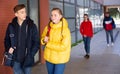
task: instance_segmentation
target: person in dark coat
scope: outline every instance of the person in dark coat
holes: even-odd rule
[[[7,31],[6,29],[6,34],[4,42],[5,48],[5,52],[7,52],[11,54],[13,54],[13,58],[14,62],[12,67],[14,72],[14,74],[31,74],[31,68],[34,64],[34,57],[39,48],[40,44],[39,39],[39,34],[36,26],[32,20],[28,17],[27,16],[25,6],[24,4],[19,4],[14,7],[15,18],[13,18],[12,22],[8,24]]]
[[[113,34],[113,30],[115,27],[114,28],[115,24],[115,23],[112,17],[111,17],[109,12],[106,12],[105,15],[103,22],[103,28],[105,29],[106,35],[107,46],[109,46],[109,42],[110,44],[109,39],[109,35],[111,38],[111,43],[112,47],[114,44]]]

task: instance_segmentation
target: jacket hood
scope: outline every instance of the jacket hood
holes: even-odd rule
[[[53,28],[61,28],[63,25],[63,29],[64,28],[68,27],[68,23],[66,19],[65,18],[61,18],[63,19],[57,24],[52,23],[54,22],[50,22],[50,27]]]

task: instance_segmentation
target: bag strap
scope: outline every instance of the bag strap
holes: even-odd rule
[[[5,56],[4,55],[2,61],[1,65],[4,65]]]
[[[48,24],[48,28],[46,36],[50,37],[49,36],[51,28],[50,26],[51,20],[50,20]],[[63,29],[63,22],[62,17],[60,21],[62,21],[61,33],[62,39],[63,37],[63,33],[62,35]]]
[[[51,28],[50,25],[51,19],[48,24],[48,28],[46,36],[50,37],[49,36]]]

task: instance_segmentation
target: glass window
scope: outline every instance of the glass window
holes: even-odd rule
[[[75,0],[70,0],[71,3],[75,3]]]
[[[75,19],[67,19],[69,27],[71,32],[75,31]]]
[[[84,0],[77,0],[77,5],[84,6]]]
[[[89,16],[90,18],[94,18],[95,11],[93,10],[95,9],[90,9],[89,12]]]
[[[90,3],[90,8],[93,9],[94,9],[94,1],[91,0]]]
[[[80,27],[80,22],[81,24],[80,19],[81,18],[77,18],[76,21],[76,28],[79,29]]]
[[[66,18],[67,17],[75,17],[75,6],[74,5],[66,4],[66,2],[64,8],[65,6],[64,10],[65,8],[64,12],[66,13],[64,13]]]
[[[63,4],[59,2],[53,1],[49,1],[50,3],[50,11],[54,8],[58,7],[59,8],[63,11]]]
[[[84,8],[82,7],[78,7],[77,10],[78,14],[76,15],[80,15],[78,16],[83,17],[84,13]]]
[[[84,8],[84,13],[87,14],[89,13],[89,8]]]
[[[93,25],[94,31],[96,32],[101,29],[96,28],[100,26],[102,22],[101,22],[103,18],[103,16],[102,5],[101,5],[97,3],[93,0],[63,0],[65,1],[64,4],[60,1],[64,1],[62,0],[50,0],[50,9],[52,9],[54,7],[58,7],[62,9],[63,11],[64,17],[67,18],[67,19],[71,33],[72,37],[72,43],[74,43],[78,40],[81,39],[81,34],[80,36],[79,31],[80,23],[84,20],[83,16],[85,13],[90,15],[89,16],[89,17]],[[76,8],[76,12],[75,10],[75,6],[77,6]],[[77,5],[73,5],[75,4],[75,1]],[[76,38],[77,35],[77,40]]]
[[[98,5],[98,9],[101,9],[101,5],[99,3]]]
[[[70,0],[63,0],[66,2],[70,2]]]
[[[80,18],[80,23],[82,23],[84,19],[85,18]]]
[[[83,6],[88,7],[90,6],[90,1],[88,0],[84,0],[84,4],[86,5]]]
[[[95,1],[94,4],[94,9],[98,9],[98,5]]]
[[[31,0],[30,0],[29,4],[30,2],[30,9],[29,7],[30,11],[29,9],[30,13],[29,11],[30,15],[30,16],[34,21],[38,28],[38,0],[33,0],[35,1]]]

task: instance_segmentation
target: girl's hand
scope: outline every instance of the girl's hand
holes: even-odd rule
[[[82,36],[86,37],[88,36],[84,35]]]
[[[47,43],[49,39],[50,38],[46,36],[44,39],[44,42]]]
[[[9,53],[12,54],[13,54],[14,50],[12,47],[9,49]]]

